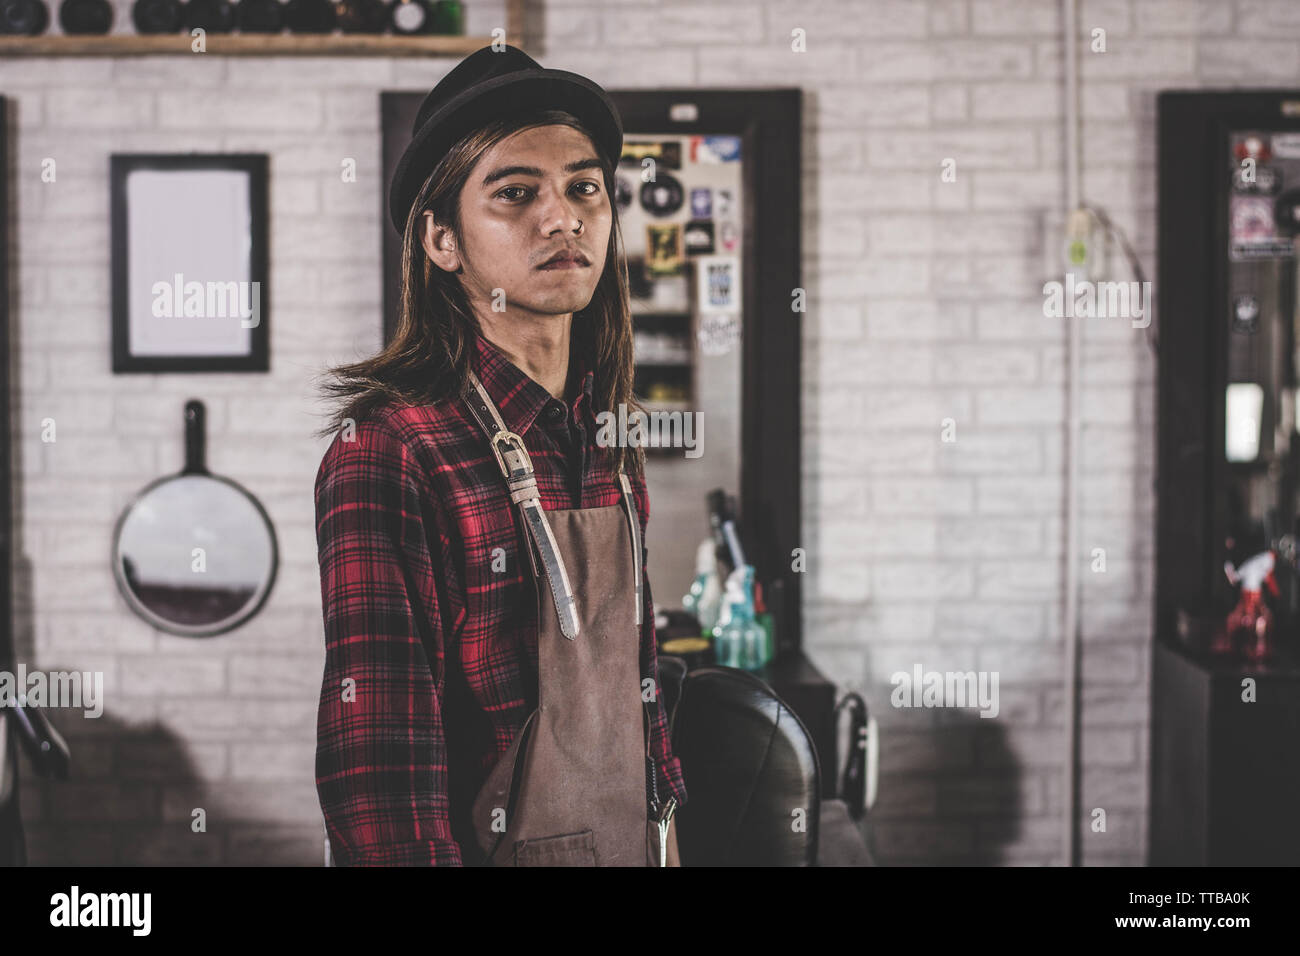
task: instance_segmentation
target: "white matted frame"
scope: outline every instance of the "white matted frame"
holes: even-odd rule
[[[267,260],[267,157],[263,154],[115,154],[110,157],[113,307],[113,372],[269,371],[269,280]]]

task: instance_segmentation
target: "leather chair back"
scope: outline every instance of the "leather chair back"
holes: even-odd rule
[[[677,814],[678,844],[682,866],[816,866],[817,862],[820,797],[820,770],[816,750],[804,724],[764,681],[750,673],[727,666],[701,667],[684,674],[675,704],[669,707],[674,751],[682,763],[689,799]]]

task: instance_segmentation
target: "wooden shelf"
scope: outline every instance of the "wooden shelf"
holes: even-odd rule
[[[690,400],[662,400],[640,399],[642,405],[647,413],[660,412],[670,413],[675,412],[687,413],[696,410]]]
[[[396,57],[465,56],[493,42],[492,36],[419,36],[356,34],[208,34],[205,39],[206,54],[233,56],[385,56]],[[191,48],[192,39],[187,32],[167,35],[114,34],[95,36],[48,35],[44,36],[0,37],[0,57],[15,56],[47,57],[82,56],[196,55]],[[520,46],[518,40],[508,39],[509,44]]]

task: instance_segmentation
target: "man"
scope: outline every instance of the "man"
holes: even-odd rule
[[[520,50],[478,50],[449,73],[424,100],[390,190],[390,215],[403,240],[402,312],[394,340],[373,359],[338,368],[327,389],[347,400],[330,425],[340,430],[322,458],[314,489],[327,651],[318,719],[317,784],[332,851],[338,864],[675,865],[674,810],[688,798],[657,686],[653,611],[643,543],[649,508],[640,450],[597,445],[596,413],[633,408],[631,319],[613,195],[613,173],[622,149],[622,122],[604,90],[577,74],[543,69]]]

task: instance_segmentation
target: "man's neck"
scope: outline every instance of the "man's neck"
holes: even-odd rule
[[[495,346],[514,364],[558,399],[567,400],[566,393],[568,384],[571,314],[560,319],[549,318],[544,321],[522,321],[505,313],[494,313],[489,317],[479,316],[479,323],[484,337]]]

